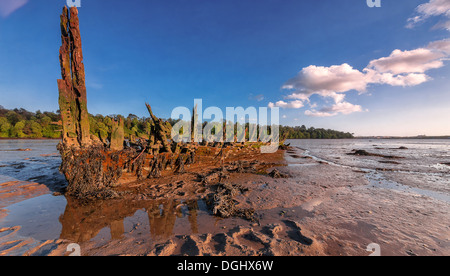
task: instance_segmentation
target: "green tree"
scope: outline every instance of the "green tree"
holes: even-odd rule
[[[31,124],[31,128],[32,134],[29,136],[32,138],[42,138],[43,136],[42,130],[42,126],[37,122],[36,121],[32,121]]]
[[[20,121],[15,124],[11,131],[11,137],[22,138],[26,137],[25,133],[23,131],[25,127],[25,121]]]
[[[9,137],[10,133],[11,125],[5,117],[0,117],[0,137],[6,138]]]

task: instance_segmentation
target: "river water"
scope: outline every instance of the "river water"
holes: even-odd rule
[[[373,187],[383,188],[410,192],[416,194],[427,196],[450,203],[450,139],[351,139],[347,140],[293,140],[287,141],[293,146],[303,150],[312,158],[338,166],[353,168],[357,172],[366,173],[366,177]],[[364,156],[352,155],[357,150],[362,150],[377,156]]]

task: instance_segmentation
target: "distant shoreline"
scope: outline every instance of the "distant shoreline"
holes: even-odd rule
[[[10,137],[12,138],[6,137],[0,137],[0,140],[61,140],[61,138],[24,138]]]
[[[361,137],[347,138],[325,139],[326,138],[319,139],[321,138],[313,139],[299,139],[289,138],[286,140],[346,140],[363,139],[367,140],[369,139],[378,140],[387,139],[385,140],[393,139],[391,140],[398,139],[404,139],[417,140],[422,139],[429,140],[450,139],[450,136],[431,136],[429,137]],[[24,138],[10,137],[12,138],[4,137],[0,137],[0,140],[61,140],[61,138]]]
[[[376,136],[372,137],[356,137],[353,139],[450,139],[450,136],[422,136],[404,137],[389,137]]]

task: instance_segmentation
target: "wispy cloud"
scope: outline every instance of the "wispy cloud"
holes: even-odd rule
[[[251,94],[250,93],[249,99],[251,100],[255,100],[259,102],[264,100],[265,98],[266,97],[262,94],[255,95]]]
[[[416,9],[416,15],[408,19],[406,27],[409,28],[413,28],[417,25],[427,20],[428,18],[433,17],[442,16],[446,18],[444,23],[443,21],[434,27],[446,29],[450,31],[450,0],[430,0],[429,2],[418,6]]]
[[[328,117],[335,116],[341,113],[341,114],[345,114],[345,115],[357,112],[363,112],[363,108],[359,105],[355,105],[347,102],[339,102],[329,107],[325,107],[318,111],[314,109],[305,111],[307,112],[304,113],[309,116],[318,117]]]
[[[95,82],[90,82],[86,84],[87,87],[92,88],[98,90],[103,89],[104,85],[103,87],[103,84]]]
[[[294,100],[296,101],[287,102],[283,101],[279,101],[274,104],[275,103],[269,103],[269,108],[280,107],[280,108],[289,109],[298,109],[303,107],[304,105],[304,103],[303,102],[299,100]]]
[[[407,73],[423,73],[431,69],[436,69],[442,67],[443,63],[442,58],[446,55],[442,52],[424,48],[414,50],[410,51],[404,51],[398,50],[394,50],[390,56],[371,61],[368,67],[374,69],[379,72],[389,72],[397,75]]]
[[[22,7],[29,2],[27,1],[29,0],[1,0],[0,3],[0,16],[4,18],[8,17],[10,15],[14,12]]]

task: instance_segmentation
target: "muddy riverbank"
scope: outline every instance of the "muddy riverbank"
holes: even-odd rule
[[[261,157],[264,167],[254,171],[231,171],[235,163],[230,162],[230,172],[221,182],[237,185],[245,192],[235,194],[236,207],[243,210],[254,209],[256,220],[252,221],[238,217],[222,218],[215,216],[208,202],[209,185],[198,180],[199,175],[207,176],[212,169],[207,168],[183,175],[142,186],[134,192],[127,192],[123,198],[104,201],[82,202],[60,195],[44,184],[20,180],[20,173],[9,174],[10,181],[1,184],[0,197],[0,255],[68,255],[67,246],[72,242],[80,245],[82,255],[228,255],[236,256],[261,255],[368,255],[367,246],[373,243],[380,245],[381,255],[450,255],[450,211],[446,180],[449,172],[443,168],[435,168],[430,177],[423,169],[405,173],[398,173],[394,170],[382,171],[359,165],[365,162],[358,156],[350,156],[356,160],[345,159],[348,148],[340,147],[341,155],[327,153],[325,157],[310,149],[294,145],[290,150],[280,151],[277,155]],[[289,177],[283,178],[273,178],[268,174],[274,169]],[[50,162],[56,157],[36,157],[41,163]],[[378,166],[378,159],[367,163]],[[6,168],[0,168],[0,172],[11,172]],[[406,167],[403,160],[400,168]]]

